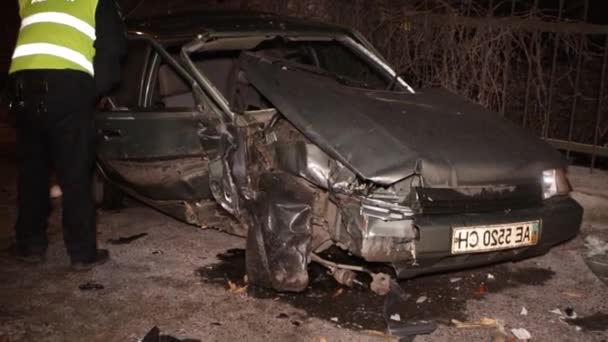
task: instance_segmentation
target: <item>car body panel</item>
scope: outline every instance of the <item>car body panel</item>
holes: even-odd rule
[[[540,207],[482,214],[459,214],[438,216],[434,215],[415,218],[419,229],[421,238],[416,242],[417,258],[416,266],[412,268],[412,263],[407,261],[399,262],[394,265],[398,276],[402,278],[410,278],[425,274],[472,267],[509,260],[513,261],[544,254],[552,247],[574,237],[578,234],[583,212],[583,208],[578,203],[568,196],[552,199]],[[488,252],[457,255],[451,255],[452,228],[456,226],[472,226],[519,222],[528,220],[541,220],[542,225],[538,243],[534,246]]]
[[[428,186],[451,187],[491,184],[515,184],[536,179],[543,170],[564,167],[563,160],[555,150],[539,139],[521,130],[480,106],[442,89],[428,89],[415,94],[373,90],[346,86],[331,78],[291,68],[287,65],[266,60],[249,55],[243,67],[249,79],[297,128],[334,158],[347,165],[361,177],[382,185],[388,185],[419,172]]]

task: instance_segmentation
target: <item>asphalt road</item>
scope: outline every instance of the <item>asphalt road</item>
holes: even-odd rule
[[[0,161],[0,341],[140,341],[153,326],[158,326],[162,333],[181,338],[192,338],[211,341],[385,341],[384,298],[363,290],[342,289],[329,280],[320,269],[313,269],[313,286],[305,294],[289,295],[244,289],[243,240],[214,230],[204,230],[181,223],[135,202],[120,211],[99,212],[99,239],[101,247],[111,250],[112,261],[88,273],[76,274],[68,272],[68,259],[63,248],[58,211],[51,217],[49,254],[47,264],[27,267],[12,260],[5,250],[12,240],[12,223],[15,217],[15,168],[12,159],[4,157]],[[515,338],[510,329],[524,328],[531,334],[533,341],[608,341],[608,288],[583,262],[587,252],[583,238],[591,235],[608,242],[608,211],[598,210],[585,222],[581,236],[541,257],[514,264],[508,263],[485,268],[432,276],[401,283],[401,287],[409,296],[396,309],[401,321],[432,320],[440,325],[431,335],[417,337],[414,341],[507,341]],[[459,329],[452,320],[475,322],[485,317],[491,327]],[[571,307],[578,319],[569,322],[551,310],[558,309],[563,313]],[[586,191],[588,205],[597,206],[601,201]],[[138,236],[128,244],[118,238]],[[496,326],[504,327],[506,338],[498,333]],[[79,286],[87,284],[96,289],[80,290]]]

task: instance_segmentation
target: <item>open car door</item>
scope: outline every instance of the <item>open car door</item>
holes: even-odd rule
[[[184,206],[190,206],[210,198],[208,175],[208,155],[214,148],[214,143],[207,133],[213,131],[215,114],[197,107],[192,88],[192,80],[183,68],[165,51],[151,40],[138,38],[130,41],[129,59],[125,64],[124,79],[116,93],[106,101],[105,108],[96,114],[98,167],[104,178],[128,193],[179,218],[194,223],[185,213]]]

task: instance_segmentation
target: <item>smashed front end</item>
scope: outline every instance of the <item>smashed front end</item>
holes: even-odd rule
[[[210,184],[215,200],[247,226],[247,270],[252,283],[284,291],[302,291],[308,286],[307,266],[313,259],[327,266],[339,282],[349,283],[349,276],[338,269],[366,270],[352,266],[332,264],[316,255],[334,244],[368,261],[392,264],[398,277],[410,277],[423,273],[473,266],[545,253],[552,246],[573,237],[579,230],[583,210],[568,195],[569,188],[563,189],[563,183],[544,184],[544,176],[559,175],[565,166],[559,154],[544,143],[469,102],[442,90],[413,94],[349,87],[325,76],[300,70],[278,61],[243,53],[239,61],[242,91],[236,91],[238,104],[254,100],[258,109],[241,108],[234,124],[227,125],[221,156],[210,163]],[[472,237],[459,249],[457,240]],[[515,241],[514,234],[525,235],[525,241]],[[251,91],[257,95],[246,98]]]

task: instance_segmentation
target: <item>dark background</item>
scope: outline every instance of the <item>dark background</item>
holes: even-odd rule
[[[191,7],[202,8],[226,8],[247,9],[252,2],[287,3],[294,0],[118,0],[123,12],[131,17],[143,17],[165,13]],[[0,22],[4,27],[0,32],[0,87],[4,86],[8,69],[10,65],[10,59],[19,27],[18,4],[17,0],[5,0],[0,3]],[[608,24],[608,0],[590,0],[590,5],[588,22],[596,24]],[[564,16],[570,19],[581,19],[585,1],[565,0]],[[504,1],[504,5],[500,6],[501,0],[461,0],[464,5],[470,1],[481,6],[486,6],[492,1],[497,9],[497,16],[501,12],[510,11],[510,1]],[[538,6],[546,15],[557,15],[557,7],[560,0],[538,0]],[[529,7],[534,2],[531,0],[517,0],[517,7]],[[372,7],[381,2],[390,0],[368,0],[369,6]],[[419,2],[419,0],[395,0],[405,2]]]

